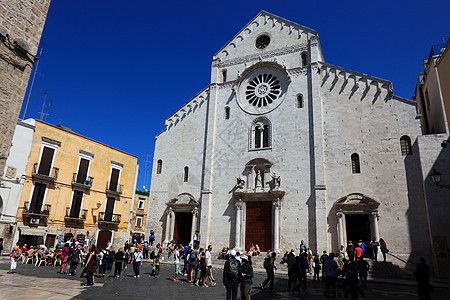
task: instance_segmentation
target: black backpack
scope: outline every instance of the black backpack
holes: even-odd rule
[[[150,259],[155,259],[156,257],[154,249],[150,254]]]
[[[268,257],[267,256],[264,260],[263,267],[266,269],[270,268],[270,258]]]
[[[236,258],[231,258],[229,261],[227,272],[227,275],[229,278],[233,278],[239,275],[239,263]]]

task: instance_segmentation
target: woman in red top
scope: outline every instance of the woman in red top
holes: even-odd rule
[[[17,261],[19,258],[21,253],[22,253],[18,246],[16,246],[11,253],[10,259],[11,257],[11,262],[10,271],[6,273],[11,274],[16,273],[15,270],[17,266]]]
[[[63,249],[62,248],[62,253],[61,257],[60,257],[63,263],[61,264],[60,273],[64,274],[65,265],[66,265],[68,258],[69,254],[69,250],[68,246],[70,245],[66,244],[65,245]]]

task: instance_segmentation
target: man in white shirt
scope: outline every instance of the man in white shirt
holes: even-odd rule
[[[143,255],[141,251],[141,248],[136,248],[135,252],[133,254],[133,267],[135,274],[134,278],[139,278],[140,276],[140,266],[142,265]]]
[[[207,279],[211,280],[210,281],[210,286],[214,286],[216,285],[215,280],[212,273],[212,254],[211,256],[212,247],[213,246],[209,245],[205,254],[206,256],[207,274]],[[207,283],[207,280],[206,281]]]
[[[174,275],[172,279],[172,281],[179,281],[177,277],[178,277],[178,273],[180,272],[180,262],[179,257],[180,259],[180,252],[181,248],[179,245],[174,251],[174,257],[175,271]]]

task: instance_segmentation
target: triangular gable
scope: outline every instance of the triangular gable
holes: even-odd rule
[[[252,27],[255,23],[259,27],[260,18],[262,18],[267,22],[272,22],[274,27],[276,22],[280,23],[282,29],[286,29],[286,32],[289,33],[295,32],[296,39],[305,33],[309,33],[317,36],[317,31],[288,20],[278,16],[262,10],[227,43],[213,56],[215,60],[219,54],[232,44],[236,45],[240,41],[244,40],[245,36],[252,32]]]

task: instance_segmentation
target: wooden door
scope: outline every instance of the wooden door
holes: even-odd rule
[[[101,249],[105,249],[108,243],[108,241],[111,241],[112,233],[111,231],[107,230],[101,230],[98,235],[97,242],[97,248],[99,252]]]
[[[81,157],[79,167],[76,180],[77,183],[84,183],[87,178],[87,175],[90,161],[86,159],[82,158]]]
[[[45,194],[46,189],[46,185],[41,183],[36,182],[34,186],[34,189],[29,209],[32,212],[37,214],[41,213],[42,206]]]
[[[113,168],[111,172],[110,182],[109,189],[109,190],[113,191],[117,191],[118,182],[120,171],[120,170]]]
[[[107,200],[105,212],[105,221],[112,221],[112,218],[114,210],[115,201],[116,201],[114,197],[108,197]]]
[[[272,201],[259,201],[257,202],[246,202],[246,216],[245,245],[245,249],[248,250],[252,243],[259,245],[261,251],[266,251],[272,248]]]
[[[75,190],[73,194],[73,196],[71,208],[70,213],[70,217],[75,218],[79,218],[82,201],[83,195],[83,193],[84,192]]]
[[[48,249],[53,248],[55,245],[55,241],[56,235],[54,235],[48,234],[46,238],[45,245]]]
[[[175,215],[174,229],[174,233],[173,240],[175,240],[178,244],[187,245],[188,245],[192,238],[191,236],[192,218],[192,213],[176,212]]]
[[[38,174],[40,174],[48,176],[50,175],[52,160],[53,162],[53,156],[55,151],[53,148],[45,147],[44,145],[44,147],[39,165]]]

